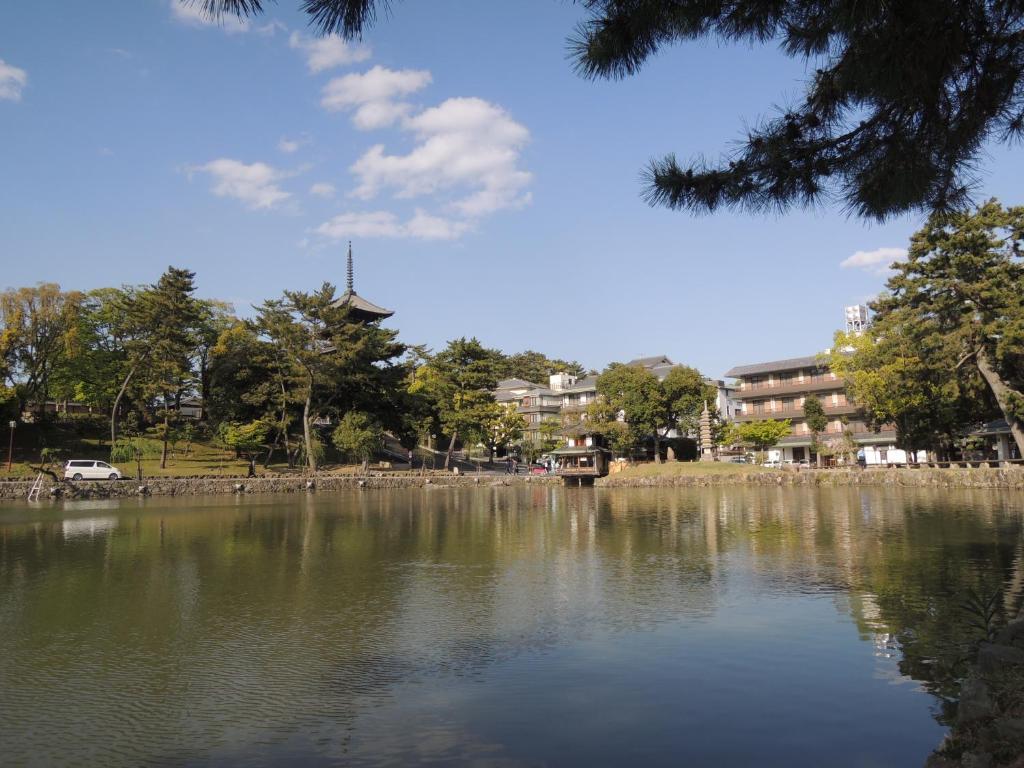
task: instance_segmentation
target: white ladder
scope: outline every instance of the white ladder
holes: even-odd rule
[[[39,473],[28,493],[28,501],[38,501],[42,487],[44,474]]]

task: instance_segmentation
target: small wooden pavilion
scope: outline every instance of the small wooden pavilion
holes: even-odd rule
[[[609,465],[611,458],[611,451],[604,446],[602,436],[589,432],[583,423],[565,428],[561,433],[565,438],[568,445],[550,452],[555,461],[555,474],[563,478],[566,485],[580,485],[593,483],[594,479],[605,476],[609,473]]]

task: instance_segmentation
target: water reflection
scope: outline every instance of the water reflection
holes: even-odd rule
[[[941,700],[951,695],[963,591],[1005,587],[1008,601],[1022,592],[1020,497],[984,492],[745,488],[614,490],[532,488],[429,489],[273,498],[132,501],[87,518],[90,509],[6,510],[0,524],[0,723],[5,755],[15,763],[320,763],[483,762],[489,764],[750,764],[919,764],[940,736]]]

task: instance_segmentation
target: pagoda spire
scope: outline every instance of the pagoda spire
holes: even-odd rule
[[[347,265],[347,270],[346,289],[348,293],[354,293],[354,274],[353,265],[352,246],[351,241],[348,242]]]

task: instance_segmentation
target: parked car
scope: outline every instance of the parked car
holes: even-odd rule
[[[782,466],[782,462],[775,460],[768,460],[764,462],[763,461],[762,466],[772,468],[779,468]]]
[[[123,477],[121,470],[103,461],[91,460],[68,460],[64,467],[64,478],[74,480],[91,480],[102,479],[117,480]]]

